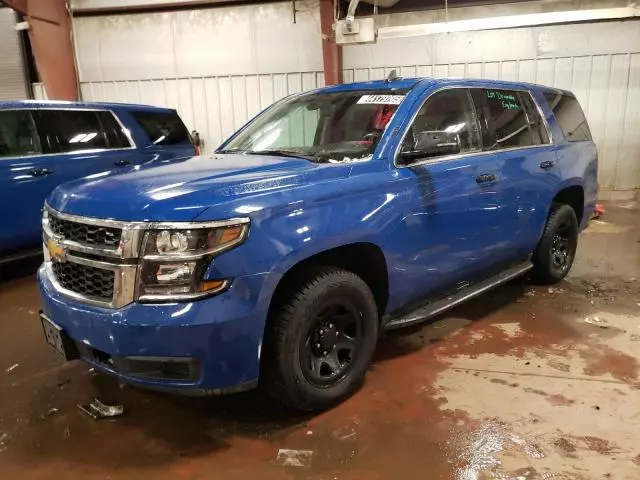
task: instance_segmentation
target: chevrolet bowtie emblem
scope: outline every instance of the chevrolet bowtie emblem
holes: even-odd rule
[[[51,259],[57,261],[61,262],[66,260],[66,252],[65,248],[61,245],[54,239],[50,238],[47,242],[47,246]]]

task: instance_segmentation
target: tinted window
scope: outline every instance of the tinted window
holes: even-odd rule
[[[111,111],[100,111],[96,113],[104,131],[107,139],[108,148],[126,148],[131,146],[130,142],[126,134],[124,133],[123,128],[116,119]]]
[[[530,94],[525,92],[521,92],[520,97],[522,101],[528,121],[532,137],[532,142],[534,145],[545,144],[549,144],[549,138],[546,127],[539,110]]]
[[[592,140],[591,134],[585,117],[581,107],[576,98],[570,95],[552,92],[545,92],[544,96],[552,110],[567,141],[588,141]]]
[[[47,153],[80,151],[80,150],[103,149],[108,148],[107,138],[95,111],[69,110],[40,110],[34,112],[34,117],[43,145],[43,150]]]
[[[9,157],[30,155],[40,153],[40,149],[32,118],[29,111],[0,111],[0,157]]]
[[[403,142],[402,151],[409,152],[413,150],[426,152],[416,159],[431,158],[449,155],[453,153],[466,153],[481,150],[479,130],[469,93],[466,89],[453,89],[436,93],[427,99],[420,109]]]
[[[484,147],[490,150],[495,150],[530,146],[539,143],[534,141],[522,100],[518,91],[508,90],[493,90],[483,89],[484,114],[489,132],[495,132],[492,142]]]
[[[134,118],[144,130],[153,144],[160,145],[173,145],[177,144],[190,143],[190,135],[177,113],[173,112],[154,112],[132,111],[131,114]]]
[[[381,91],[354,90],[345,92],[315,93],[289,97],[277,103],[259,116],[227,143],[221,152],[248,152],[266,154],[279,154],[285,153],[320,162],[342,161],[368,157],[373,153],[388,124],[398,107],[404,100],[406,91],[396,90],[387,92]]]

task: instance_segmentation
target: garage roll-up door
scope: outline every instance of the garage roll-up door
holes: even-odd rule
[[[6,8],[0,8],[0,100],[15,99],[23,99],[28,98],[22,50],[19,33],[13,28],[16,23],[16,16],[13,10]]]

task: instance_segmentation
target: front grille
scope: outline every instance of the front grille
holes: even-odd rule
[[[89,225],[61,219],[51,215],[49,218],[49,226],[53,233],[62,237],[66,240],[70,240],[84,244],[117,249],[121,238],[122,230],[117,228]]]
[[[53,273],[61,286],[66,289],[79,294],[108,301],[112,300],[114,289],[115,273],[110,270],[106,270],[69,262],[52,262]]]

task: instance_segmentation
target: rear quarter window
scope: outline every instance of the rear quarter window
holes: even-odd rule
[[[558,92],[545,92],[544,96],[553,112],[566,140],[570,142],[591,141],[592,138],[588,124],[580,104],[574,96]]]
[[[131,111],[131,115],[144,130],[152,143],[156,145],[174,145],[191,143],[189,132],[176,112]]]

